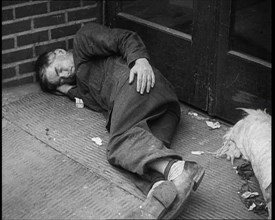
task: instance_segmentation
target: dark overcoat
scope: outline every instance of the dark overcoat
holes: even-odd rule
[[[77,97],[82,99],[85,106],[93,110],[106,113],[106,127],[110,134],[110,139],[107,148],[107,159],[113,165],[120,167],[129,171],[136,176],[135,183],[145,194],[154,182],[164,178],[160,174],[147,168],[147,164],[157,159],[165,157],[182,159],[177,152],[169,148],[173,134],[180,119],[180,108],[178,100],[173,87],[161,74],[157,69],[153,67],[156,80],[155,86],[151,90],[149,94],[146,93],[142,95],[136,91],[136,82],[129,84],[129,77],[130,69],[138,58],[147,58],[149,61],[149,56],[145,46],[140,37],[134,32],[127,30],[115,28],[112,29],[96,23],[89,23],[82,27],[77,33],[74,39],[73,50],[73,54],[76,70],[76,87],[68,91],[68,94],[71,99]]]

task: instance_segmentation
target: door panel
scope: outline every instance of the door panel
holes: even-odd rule
[[[134,1],[123,1],[121,11],[128,14],[144,19],[144,20],[152,22],[184,33],[191,34],[192,23],[193,17],[193,0],[149,0],[151,1],[145,0],[138,0]]]
[[[218,46],[218,53],[216,79],[216,88],[214,101],[210,107],[209,112],[226,120],[234,123],[242,117],[242,111],[235,108],[242,108],[267,109],[267,112],[271,113],[271,63],[268,62],[271,56],[271,26],[268,25],[268,16],[263,14],[268,13],[268,10],[261,11],[266,8],[271,1],[267,0],[247,1],[244,0],[240,1],[234,0],[231,6],[231,1],[223,0],[221,2],[220,18]],[[223,12],[233,10],[231,15]],[[236,15],[243,11],[243,17]],[[262,35],[256,34],[260,28]],[[266,23],[266,24],[261,26],[259,23]],[[250,15],[247,11],[251,11]],[[269,15],[271,20],[271,13]],[[239,12],[235,10],[240,10]]]
[[[230,44],[231,50],[240,52],[271,62],[271,7],[271,0],[241,0],[232,0],[231,9],[231,23]]]

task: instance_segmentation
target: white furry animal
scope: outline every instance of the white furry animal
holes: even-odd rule
[[[257,178],[262,192],[268,208],[269,214],[269,218],[271,218],[271,174],[271,116],[264,111],[260,110],[257,110],[240,108],[248,114],[246,116],[235,124],[224,136],[224,140],[223,145],[219,150],[214,153],[217,157],[220,157],[226,155],[227,159],[231,159],[232,166],[235,158],[239,158],[241,156],[245,159],[251,162],[252,167],[256,178]]]

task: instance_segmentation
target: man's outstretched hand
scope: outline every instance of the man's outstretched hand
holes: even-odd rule
[[[135,65],[131,68],[130,72],[129,81],[130,85],[134,80],[136,74],[137,76],[137,92],[140,92],[138,93],[143,94],[146,88],[146,92],[149,93],[151,88],[153,88],[155,83],[155,77],[154,73],[150,64],[146,58],[140,58],[135,61]]]

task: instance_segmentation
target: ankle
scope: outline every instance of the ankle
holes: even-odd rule
[[[149,167],[154,170],[159,172],[160,173],[164,174],[165,170],[165,169],[167,166],[170,160],[165,158],[161,159],[159,159],[151,162],[148,164],[148,168]]]

